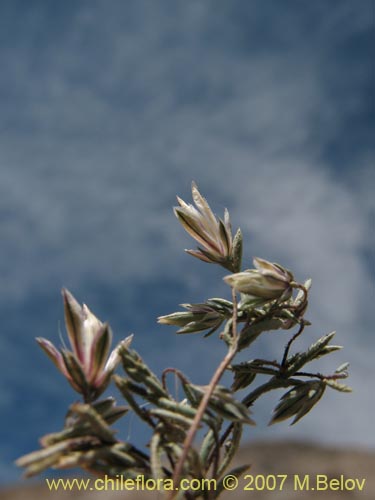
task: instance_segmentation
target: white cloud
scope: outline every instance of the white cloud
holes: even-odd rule
[[[274,21],[273,28],[281,38],[290,21],[286,49],[253,50],[244,43],[242,52],[228,44],[236,36],[222,17],[220,21],[229,40],[227,45],[218,34],[210,7],[203,8],[200,2],[190,2],[188,7],[174,7],[171,16],[166,10],[152,8],[147,16],[138,6],[129,15],[134,26],[122,26],[125,12],[120,8],[106,9],[103,19],[100,3],[79,9],[61,38],[50,33],[51,43],[38,51],[28,44],[5,51],[6,81],[12,98],[3,112],[7,125],[0,139],[0,247],[1,301],[20,304],[35,290],[49,290],[52,282],[77,288],[91,276],[108,283],[129,283],[182,276],[199,300],[217,293],[210,270],[200,272],[180,250],[193,244],[178,226],[169,207],[175,203],[175,193],[189,199],[189,183],[194,178],[219,213],[225,205],[231,210],[233,223],[244,228],[247,245],[247,266],[252,255],[261,255],[291,267],[298,278],[313,277],[310,339],[337,328],[337,343],[346,346],[340,360],[352,360],[354,395],[327,396],[320,408],[291,431],[333,441],[337,437],[368,444],[372,427],[369,417],[374,405],[364,381],[371,380],[373,345],[363,311],[372,307],[373,287],[362,252],[369,249],[369,218],[373,207],[371,158],[358,158],[359,175],[342,179],[338,173],[330,173],[323,158],[324,138],[335,136],[347,104],[342,100],[338,104],[327,90],[326,73],[331,70],[333,46],[365,28],[363,13],[347,6],[324,15],[311,45],[298,31],[294,17],[280,26]],[[195,365],[208,370],[207,350],[211,361],[218,356],[213,338],[205,341],[202,349],[196,337],[190,345]],[[189,340],[183,339],[174,353],[174,365],[188,367]],[[41,28],[37,16],[24,33],[27,40]],[[280,349],[284,340],[270,337]],[[339,66],[334,81],[344,78]],[[10,339],[15,353],[18,339]],[[341,418],[331,418],[337,407]],[[157,357],[169,351],[159,347]]]

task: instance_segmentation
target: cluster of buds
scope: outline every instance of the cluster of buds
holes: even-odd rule
[[[224,214],[224,220],[216,218],[206,200],[200,193],[194,181],[192,187],[192,195],[195,206],[186,203],[181,198],[177,197],[180,206],[174,208],[175,214],[182,225],[185,229],[201,246],[196,250],[185,250],[191,255],[207,263],[216,263],[233,272],[239,271],[241,263],[242,251],[242,235],[239,228],[233,239],[229,214],[226,208]]]
[[[188,311],[177,312],[167,315],[158,317],[158,322],[161,324],[173,325],[181,328],[176,333],[182,334],[187,333],[195,333],[210,329],[206,336],[210,335],[218,329],[225,319],[229,319],[233,312],[233,303],[224,299],[209,299],[206,303],[192,304],[180,304]]]
[[[224,277],[225,282],[238,292],[245,294],[254,300],[267,301],[277,299],[282,301],[289,299],[292,293],[292,289],[294,284],[294,279],[292,273],[278,264],[270,262],[260,258],[254,258],[253,262],[256,269],[251,269]]]
[[[106,388],[113,372],[120,361],[119,349],[123,346],[130,346],[132,335],[121,341],[108,357],[112,339],[112,333],[108,324],[100,321],[89,309],[85,304],[81,306],[69,291],[63,289],[64,308],[66,328],[72,352],[64,348],[59,350],[48,340],[40,337],[36,339],[38,343],[76,391],[83,395],[86,402],[96,399]]]

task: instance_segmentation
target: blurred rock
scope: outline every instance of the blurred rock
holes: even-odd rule
[[[234,491],[223,494],[221,498],[228,500],[251,498],[262,500],[294,500],[298,499],[307,500],[337,500],[341,499],[356,500],[373,500],[375,496],[375,451],[347,448],[336,448],[300,442],[256,442],[241,449],[234,465],[248,463],[252,464],[250,470],[244,474],[253,475],[254,481],[249,477],[240,481],[238,488]],[[116,500],[122,498],[129,500],[145,498],[156,499],[163,499],[163,494],[154,492],[94,491],[50,491],[45,483],[30,484],[27,481],[0,491],[0,500],[69,500],[75,498],[82,500]],[[316,485],[316,475],[325,475],[329,481],[338,478],[360,480],[365,479],[364,488],[360,492],[358,488],[351,490],[312,490]],[[302,484],[306,475],[310,478],[310,491],[301,491],[295,488],[295,476],[299,477]],[[269,479],[269,491],[262,489],[263,479],[255,479],[257,475],[262,476],[276,476],[276,487],[273,491],[273,478]],[[276,475],[287,474],[282,491],[278,491],[280,482]],[[347,486],[351,487],[355,483],[348,481]],[[254,489],[244,490],[245,487]],[[324,487],[324,480],[320,485]],[[335,488],[337,483],[332,483]]]

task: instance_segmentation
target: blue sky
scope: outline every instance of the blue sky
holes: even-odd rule
[[[176,194],[190,200],[190,183],[194,179],[219,216],[227,206],[235,226],[241,226],[245,236],[245,267],[250,267],[254,254],[290,267],[298,279],[313,278],[309,318],[313,323],[301,344],[306,345],[324,333],[337,329],[336,342],[346,349],[320,365],[330,370],[348,359],[351,363],[351,383],[355,390],[350,396],[328,392],[318,408],[295,427],[259,425],[251,436],[263,438],[305,438],[325,442],[374,446],[372,420],[374,367],[373,307],[374,297],[374,124],[373,103],[374,67],[371,59],[374,40],[372,1],[261,2],[227,1],[71,1],[59,2],[15,0],[0,3],[0,107],[0,294],[2,375],[0,381],[0,413],[3,432],[0,465],[0,478],[4,481],[15,480],[20,474],[11,463],[16,457],[37,447],[38,436],[61,428],[65,409],[76,397],[37,346],[33,337],[44,336],[57,343],[64,328],[60,290],[63,285],[113,327],[116,342],[130,333],[135,333],[134,346],[159,374],[165,366],[177,366],[198,383],[205,383],[224,350],[217,337],[176,336],[173,329],[155,324],[156,316],[178,310],[178,304],[228,294],[220,270],[194,260],[182,252],[193,245],[172,214]],[[277,356],[285,342],[283,334],[270,334],[257,344],[255,354]],[[276,394],[257,406],[258,421],[269,414],[276,401]],[[140,444],[141,434],[136,425],[124,422],[122,431]]]

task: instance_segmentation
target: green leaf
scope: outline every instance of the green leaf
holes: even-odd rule
[[[196,415],[197,408],[183,403],[178,403],[172,400],[165,398],[160,398],[158,401],[158,407],[173,411],[174,413],[178,413],[190,419],[194,419]],[[205,422],[208,426],[212,428],[216,428],[218,422],[206,413],[203,417],[203,422]]]
[[[225,249],[225,253],[228,254],[230,246],[230,240],[231,236],[230,234],[228,235],[224,222],[220,219],[219,220],[219,233],[221,242],[224,244]]]
[[[257,374],[253,372],[253,373],[245,371],[236,371],[235,370],[233,384],[232,382],[231,389],[233,391],[237,391],[244,388],[248,387],[254,380]]]
[[[225,314],[231,316],[233,311],[233,303],[230,301],[225,299],[219,298],[211,298],[206,301],[206,304],[210,306],[216,310],[217,312]]]
[[[241,229],[239,228],[236,233],[233,239],[232,261],[233,263],[233,272],[237,273],[241,271],[242,260],[243,248],[243,239]]]
[[[120,353],[122,360],[122,364],[125,371],[132,380],[138,383],[144,384],[147,388],[147,397],[153,400],[157,399],[159,397],[168,397],[168,394],[157,377],[149,368],[135,350],[122,348],[120,349]]]
[[[68,350],[62,349],[61,352],[64,362],[66,368],[69,374],[73,381],[69,381],[74,389],[81,393],[84,393],[88,391],[88,384],[84,373],[79,363],[76,359],[74,355]]]
[[[219,385],[215,387],[214,391],[209,400],[208,407],[222,417],[231,421],[237,421],[251,425],[255,425],[254,421],[250,418],[250,410],[243,404],[235,399],[231,391],[224,387]],[[197,406],[203,397],[207,389],[206,387],[199,386],[191,384],[186,384],[188,387],[188,391],[184,390],[189,399],[193,400]]]
[[[342,373],[346,372],[350,364],[348,363],[350,362],[346,362],[342,364],[335,370],[335,373]]]
[[[211,429],[209,429],[204,438],[200,449],[200,459],[202,463],[203,464],[207,464],[210,457],[215,447],[218,444],[215,439],[215,432]]]
[[[109,397],[102,400],[97,401],[93,403],[92,402],[92,406],[102,417],[106,414],[115,406],[116,402],[114,397]]]
[[[253,342],[255,341],[258,336],[262,333],[267,331],[281,329],[283,326],[283,321],[279,319],[274,319],[264,318],[257,321],[244,327],[240,333],[239,340],[239,350],[242,350],[247,347]]]
[[[108,355],[112,339],[112,333],[108,324],[105,323],[101,326],[96,335],[91,347],[90,360],[89,381],[93,382],[98,374],[103,371]]]
[[[324,355],[334,351],[340,348],[339,346],[330,346],[335,348],[333,349],[327,349],[329,343],[334,337],[336,332],[332,332],[322,337],[308,348],[305,352],[301,353],[297,353],[291,357],[287,361],[287,368],[286,373],[290,376],[298,371],[307,363]]]
[[[81,417],[83,421],[86,421],[89,425],[92,431],[93,435],[97,436],[100,440],[104,442],[111,443],[115,442],[114,436],[115,432],[109,427],[105,421],[96,410],[88,404],[77,403],[73,405],[72,404],[71,409]]]
[[[82,334],[82,325],[83,321],[82,312],[82,308],[71,293],[67,289],[63,288],[62,292],[64,304],[64,312],[66,328],[71,345],[75,353],[79,356],[81,356]]]
[[[133,396],[129,387],[129,381],[117,375],[113,375],[113,379],[117,387],[130,406],[137,415],[143,420],[153,427],[155,426],[153,422],[147,411],[139,406],[136,400]]]
[[[160,408],[154,408],[148,411],[150,414],[164,420],[168,422],[172,421],[188,429],[193,423],[193,419],[187,417],[179,413],[164,409]]]
[[[155,432],[152,437],[150,443],[150,448],[151,468],[152,474],[154,479],[156,480],[160,479],[164,477],[162,469],[161,457],[162,453],[162,449],[160,445],[161,443],[161,437],[159,432]]]
[[[340,392],[344,392],[348,393],[352,392],[352,388],[335,380],[326,379],[325,381],[328,386]]]
[[[283,395],[275,409],[269,425],[285,420],[295,415],[295,417],[291,425],[295,424],[299,420],[310,411],[315,404],[320,400],[325,390],[326,384],[321,381],[310,381],[299,384]]]
[[[231,434],[231,438],[227,439],[227,440],[224,446],[224,450],[225,450],[223,458],[221,462],[217,474],[219,478],[222,475],[229,465],[234,457],[239,448],[240,443],[242,435],[242,431],[243,427],[240,423],[237,422],[233,424],[233,428]]]

